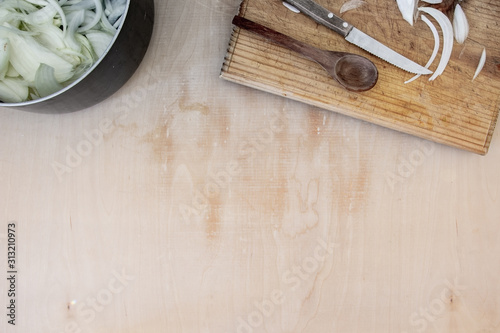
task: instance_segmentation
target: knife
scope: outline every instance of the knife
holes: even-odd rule
[[[307,15],[318,23],[323,25],[343,36],[347,41],[382,59],[395,66],[407,71],[415,74],[426,75],[432,74],[432,71],[414,62],[398,53],[366,34],[359,30],[330,11],[311,0],[284,0],[283,3],[286,7],[296,12],[301,12]]]

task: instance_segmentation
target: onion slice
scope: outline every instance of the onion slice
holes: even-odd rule
[[[52,5],[55,9],[58,14],[60,15],[62,22],[63,35],[67,34],[66,33],[66,25],[67,27],[66,15],[63,10],[59,4],[59,3],[54,0],[47,0],[48,4]]]
[[[39,67],[36,73],[34,82],[35,88],[39,92],[40,97],[44,97],[56,92],[62,89],[63,85],[56,80],[53,67],[47,65],[42,63]]]
[[[6,77],[0,83],[0,100],[4,101],[8,103],[18,103],[23,101],[27,99],[29,91],[27,86],[24,83],[22,79],[18,78],[14,78]]]
[[[413,24],[418,2],[417,0],[397,0],[397,3],[400,11],[403,17],[409,24],[413,26]]]
[[[95,6],[95,11],[94,16],[91,22],[82,27],[81,27],[76,31],[80,32],[89,30],[93,28],[98,24],[101,19],[103,12],[102,2],[99,0],[94,0]]]
[[[438,66],[433,75],[429,78],[429,82],[435,80],[438,76],[442,74],[446,68],[450,59],[453,48],[454,39],[453,34],[453,28],[452,24],[450,20],[445,14],[438,10],[434,8],[428,7],[420,7],[419,10],[426,13],[430,15],[437,21],[441,28],[443,36],[443,47],[440,61]]]
[[[362,6],[362,5],[366,4],[366,1],[362,0],[350,0],[346,2],[345,2],[340,9],[340,14],[342,14],[348,11],[353,10],[357,8]]]
[[[31,36],[23,37],[11,32],[7,37],[10,41],[12,47],[11,52],[10,63],[23,78],[29,82],[34,82],[36,73],[41,63],[44,63],[55,68],[55,76],[59,82],[63,82],[69,79],[73,76],[73,65],[58,55],[39,43]]]
[[[434,47],[433,52],[429,60],[425,66],[428,69],[434,61],[437,56],[439,50],[440,44],[440,39],[439,34],[436,28],[432,22],[424,15],[422,13],[421,17],[422,21],[424,21],[429,27],[434,37],[435,43]],[[405,84],[409,83],[417,79],[421,76],[421,74],[417,74],[417,75],[405,82]]]
[[[422,0],[420,1],[425,2],[429,4],[439,4],[443,2],[443,0]]]
[[[469,33],[469,24],[465,14],[462,8],[458,3],[455,8],[453,19],[453,29],[456,41],[460,44],[463,44],[467,38]]]
[[[9,64],[11,53],[11,47],[10,42],[8,38],[0,38],[0,80],[4,78],[9,66]]]
[[[475,80],[482,70],[485,64],[486,60],[486,50],[484,47],[482,54],[477,68],[473,78],[473,82]]]
[[[114,36],[110,34],[102,31],[89,31],[86,35],[86,36],[98,58],[99,58],[104,54],[111,42]]]
[[[297,8],[285,1],[283,1],[282,4],[287,8],[293,12],[296,13],[300,13],[300,9],[299,11]]]

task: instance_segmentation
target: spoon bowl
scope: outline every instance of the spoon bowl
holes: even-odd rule
[[[353,91],[367,91],[374,87],[378,80],[378,71],[375,65],[367,58],[354,54],[333,52],[341,56],[332,62],[334,63],[321,64],[334,79],[348,90]]]

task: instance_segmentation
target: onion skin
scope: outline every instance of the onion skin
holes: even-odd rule
[[[460,1],[461,0],[443,0],[443,2],[439,4],[432,5],[430,6],[439,10],[446,14],[448,14],[453,11],[455,7]],[[465,2],[465,0],[463,0],[460,2]]]

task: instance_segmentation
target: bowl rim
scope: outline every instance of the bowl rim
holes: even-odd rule
[[[126,7],[124,12],[122,21],[115,34],[112,40],[101,57],[98,58],[91,67],[86,70],[80,77],[62,89],[55,92],[49,95],[42,97],[38,99],[32,100],[16,103],[5,103],[0,101],[0,107],[19,107],[32,105],[44,102],[60,95],[71,89],[85,79],[103,60],[108,54],[113,47],[116,41],[120,34],[125,23],[129,12],[130,6],[132,0],[127,0]]]

